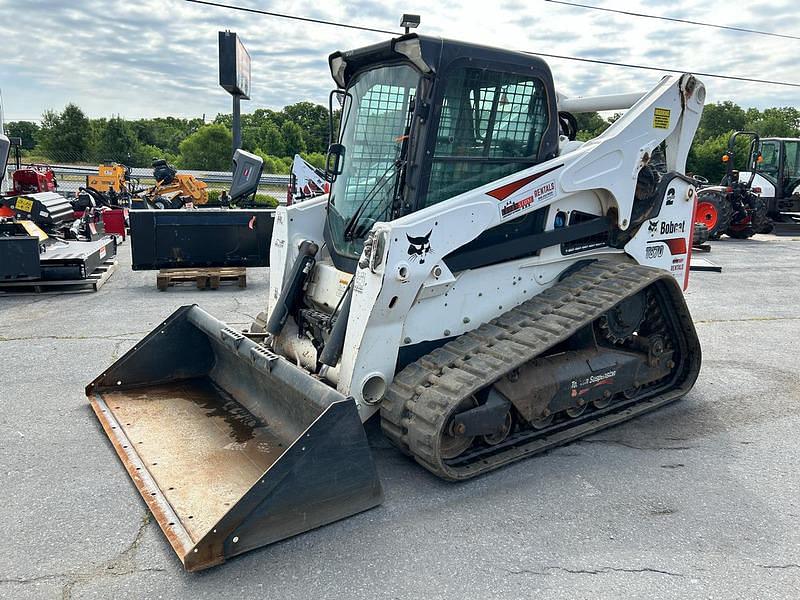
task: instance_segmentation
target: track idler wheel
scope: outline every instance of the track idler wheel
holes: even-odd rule
[[[565,411],[567,415],[571,418],[577,418],[581,416],[585,411],[587,407],[587,403],[582,405],[570,408]]]
[[[487,445],[492,446],[496,445],[502,442],[507,438],[513,427],[513,419],[510,411],[506,414],[506,418],[502,426],[492,434],[484,435],[480,437]]]
[[[440,453],[443,459],[449,460],[458,456],[468,449],[474,441],[474,436],[465,435],[466,430],[463,424],[456,422],[456,416],[461,413],[465,412],[478,406],[478,402],[475,396],[469,396],[459,404],[444,431],[442,432],[440,444]]]

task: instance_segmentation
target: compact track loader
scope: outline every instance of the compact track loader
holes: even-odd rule
[[[187,570],[203,569],[240,553],[379,505],[383,495],[362,424],[375,415],[389,440],[429,471],[446,480],[464,480],[626,420],[680,398],[690,390],[700,370],[701,350],[682,292],[688,281],[695,199],[693,181],[684,175],[686,157],[703,108],[705,86],[689,74],[665,77],[647,93],[570,99],[556,93],[548,65],[531,55],[411,34],[360,49],[331,54],[329,62],[343,108],[338,140],[327,154],[331,193],[277,209],[271,245],[269,306],[247,333],[235,330],[193,305],[178,310],[86,388],[93,407],[134,482]],[[605,133],[585,143],[575,141],[575,112],[628,109]],[[664,168],[658,170],[650,160],[657,147],[665,154]]]

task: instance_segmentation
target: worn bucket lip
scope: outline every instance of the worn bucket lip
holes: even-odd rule
[[[181,562],[186,568],[191,553],[197,553],[200,546],[210,534],[217,533],[213,526],[195,542],[140,457],[100,392],[95,392],[90,399],[90,403],[107,436],[137,489],[147,505]],[[344,396],[339,400],[333,402],[320,413],[309,425],[252,484],[248,489],[226,512],[217,523],[222,522],[258,485],[295,445],[300,444],[307,434],[326,413],[335,405],[355,402],[352,397]],[[217,561],[194,566],[191,570],[203,569],[225,561],[223,556]]]
[[[111,410],[98,392],[89,401],[106,434],[136,487],[176,553],[184,564],[187,556],[196,545],[192,538],[139,456]]]

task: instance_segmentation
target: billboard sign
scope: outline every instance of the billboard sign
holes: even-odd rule
[[[237,34],[229,31],[219,33],[219,67],[220,85],[231,94],[239,96],[243,99],[249,99],[250,95],[251,75],[251,63],[250,56]]]

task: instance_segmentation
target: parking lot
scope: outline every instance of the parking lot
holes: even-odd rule
[[[105,286],[93,294],[0,297],[0,354],[3,366],[0,425],[0,483],[4,532],[0,541],[0,596],[9,598],[172,597],[347,598],[790,598],[800,596],[799,460],[800,402],[800,239],[760,235],[749,241],[715,241],[709,258],[723,267],[723,273],[693,273],[687,297],[703,347],[703,368],[694,390],[682,401],[631,422],[469,482],[456,484],[441,482],[388,445],[373,422],[368,427],[386,499],[379,508],[247,554],[200,574],[186,574],[125,472],[87,402],[84,386],[181,304],[197,303],[217,317],[243,329],[267,302],[268,270],[250,269],[247,290],[230,287],[204,292],[189,286],[157,292],[154,272],[131,272],[129,241],[120,248],[120,267]]]

